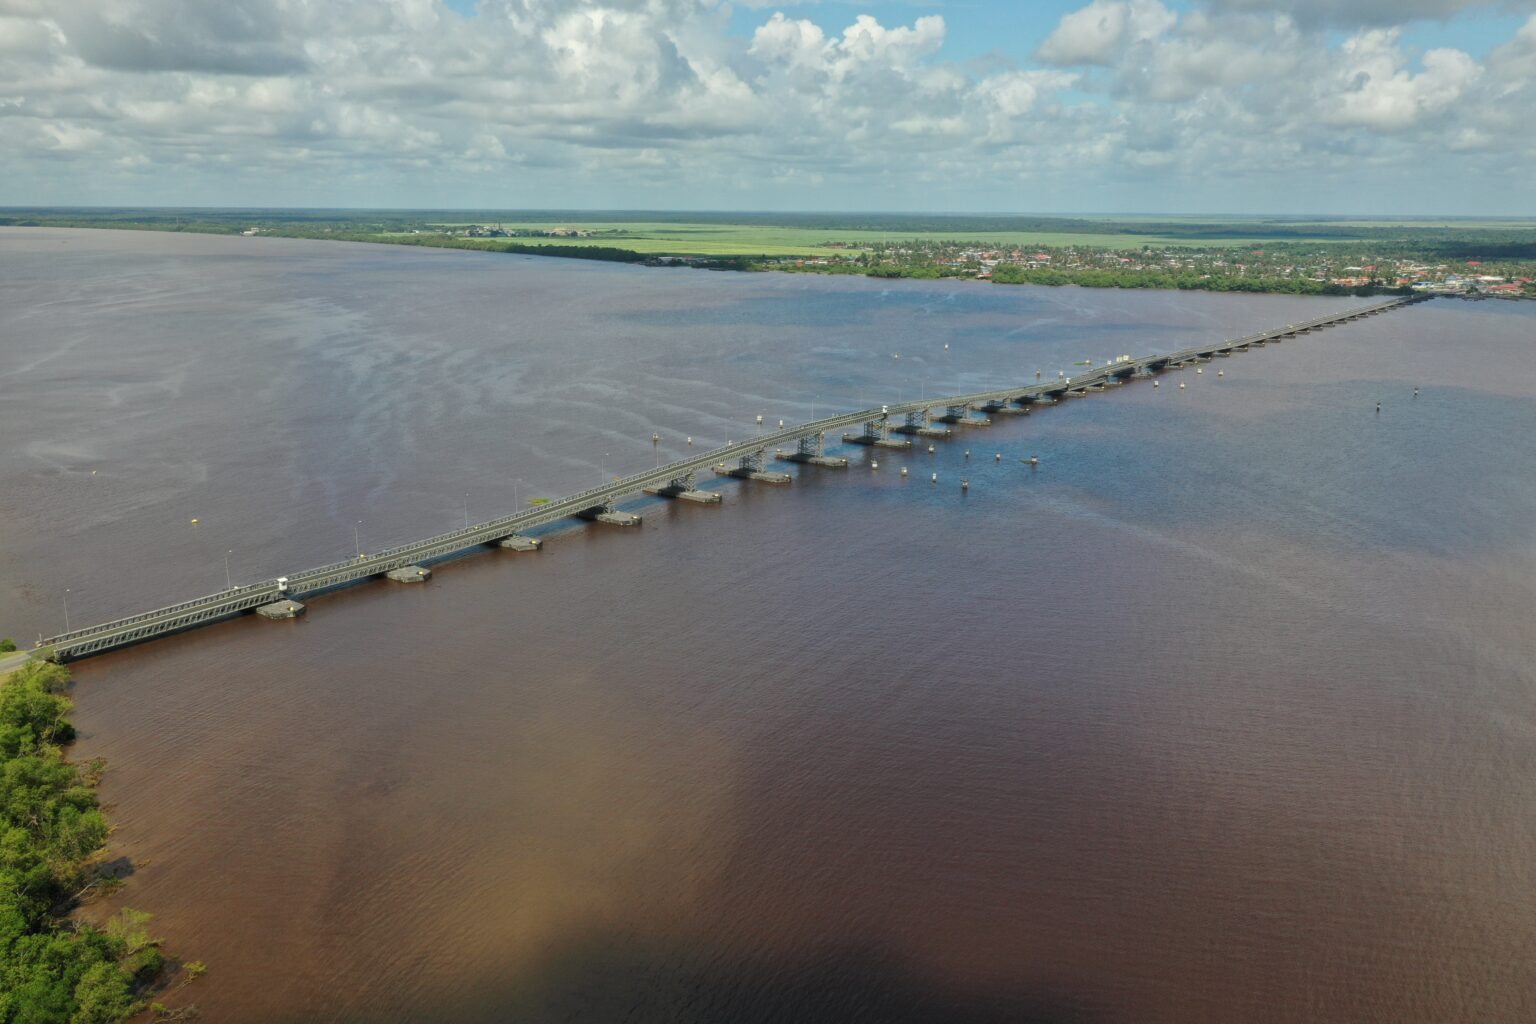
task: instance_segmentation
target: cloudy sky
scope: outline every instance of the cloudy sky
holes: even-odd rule
[[[1306,213],[1536,215],[1536,0],[981,0],[788,3],[712,0],[0,0],[0,205],[117,204],[274,206]]]

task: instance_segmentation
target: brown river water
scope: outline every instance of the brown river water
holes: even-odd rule
[[[133,864],[118,904],[149,910],[170,949],[211,969],[188,993],[211,1021],[1011,1022],[1113,1024],[1533,1021],[1536,1002],[1536,304],[1436,301],[977,429],[913,453],[851,451],[848,471],[803,470],[789,488],[725,482],[719,508],[639,502],[641,529],[562,528],[536,556],[494,551],[442,565],[426,586],[365,585],[320,598],[293,624],[244,619],[76,664],[77,757],[105,757],[114,853]],[[0,634],[32,637],[78,626],[217,589],[259,579],[352,555],[411,539],[639,469],[682,452],[746,436],[754,425],[1071,371],[1074,361],[1162,350],[1308,318],[1359,300],[1104,291],[694,272],[342,243],[0,228]]]

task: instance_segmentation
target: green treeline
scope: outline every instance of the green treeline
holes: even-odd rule
[[[1002,284],[1031,284],[1052,286],[1073,285],[1092,287],[1136,289],[1163,289],[1320,295],[1369,295],[1385,293],[1411,294],[1411,289],[1393,289],[1377,287],[1353,288],[1315,280],[1291,277],[1207,275],[1158,271],[1078,269],[1066,270],[1000,264],[993,268],[992,281]]]
[[[372,235],[338,235],[328,236],[352,240],[475,250],[519,254],[630,263],[644,262],[648,257],[632,250],[605,246],[555,245],[528,244],[512,242],[497,238],[477,238],[433,234],[383,237]]]
[[[1189,290],[1310,295],[1342,295],[1411,294],[1411,289],[1376,287],[1348,287],[1315,280],[1266,276],[1204,275],[1195,272],[1181,273],[1163,271],[1035,268],[1010,264],[999,264],[993,268],[991,280],[997,284],[1071,285],[1094,288]],[[974,271],[964,268],[919,263],[901,264],[878,264],[854,263],[798,266],[787,262],[778,262],[754,268],[789,272],[913,279],[973,278]]]
[[[61,746],[74,738],[70,700],[61,693],[69,674],[62,666],[33,661],[0,681],[0,1024],[109,1024],[145,1010],[144,992],[161,974],[165,961],[157,943],[145,932],[146,914],[125,910],[101,929],[77,923],[66,916],[83,893],[101,882],[91,860],[104,846],[109,830],[93,791],[101,765],[77,766],[65,760]],[[201,967],[189,964],[190,974],[199,973]]]

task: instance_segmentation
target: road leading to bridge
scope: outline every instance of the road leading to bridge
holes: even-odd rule
[[[40,641],[39,652],[59,660],[77,659],[225,619],[286,598],[298,599],[385,574],[392,570],[439,560],[566,518],[611,509],[613,503],[648,490],[688,483],[695,473],[735,461],[752,462],[780,447],[793,447],[803,438],[820,436],[845,427],[861,426],[867,435],[884,437],[891,419],[938,408],[959,409],[988,404],[1027,403],[1085,393],[1108,382],[1237,351],[1385,312],[1423,300],[1418,296],[1392,300],[1222,342],[1114,362],[1070,376],[969,394],[893,404],[822,418],[733,443],[524,511],[369,555],[231,589],[99,625],[63,633]]]

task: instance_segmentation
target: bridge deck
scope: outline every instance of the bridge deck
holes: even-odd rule
[[[493,544],[517,533],[577,515],[727,462],[796,443],[803,437],[939,408],[962,407],[989,402],[1024,402],[1080,392],[1110,380],[1349,321],[1422,301],[1422,296],[1411,296],[1322,317],[1245,337],[1116,363],[1066,378],[1019,385],[965,395],[906,402],[825,417],[730,444],[540,506],[363,557],[297,572],[288,576],[285,589],[277,578],[230,589],[99,625],[66,632],[43,640],[40,644],[59,660],[75,659],[217,621],[281,599],[304,597],[384,574],[392,570],[442,559],[475,547]]]

